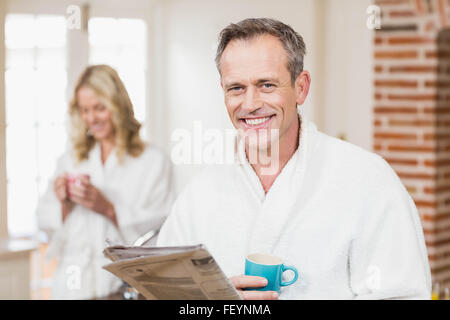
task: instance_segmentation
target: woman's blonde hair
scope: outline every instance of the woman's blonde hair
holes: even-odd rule
[[[89,153],[95,144],[95,140],[93,136],[89,134],[88,129],[81,117],[78,102],[77,94],[79,89],[86,87],[94,91],[102,103],[111,111],[112,117],[112,121],[115,133],[115,145],[119,162],[123,162],[123,158],[126,152],[133,157],[137,157],[144,151],[145,145],[139,135],[141,124],[135,119],[133,109],[132,103],[123,83],[120,79],[117,72],[111,67],[107,65],[94,65],[86,68],[81,75],[75,88],[73,97],[70,103],[69,110],[71,125],[71,140],[73,147],[75,157],[78,162],[88,158]]]

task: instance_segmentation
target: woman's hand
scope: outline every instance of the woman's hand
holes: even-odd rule
[[[74,203],[69,199],[66,186],[67,184],[67,180],[65,175],[61,176],[59,176],[55,179],[54,184],[54,191],[57,198],[60,202],[61,203],[62,217],[63,223],[67,217],[72,210],[74,206]]]
[[[241,275],[239,276],[234,276],[230,278],[230,280],[237,290],[241,297],[245,300],[278,300],[278,293],[274,291],[247,291],[241,290],[247,288],[256,288],[265,287],[267,284],[267,279],[262,277]]]
[[[69,184],[69,197],[73,202],[102,215],[109,219],[117,226],[117,219],[113,204],[103,195],[99,189],[92,185],[88,176],[80,176],[76,182]]]
[[[65,175],[61,176],[59,176],[55,179],[54,184],[54,191],[56,196],[61,203],[65,201],[69,200],[66,188],[66,183],[67,181]]]

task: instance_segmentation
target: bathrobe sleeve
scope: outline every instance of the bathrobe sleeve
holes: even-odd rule
[[[194,244],[192,237],[192,230],[191,232],[192,223],[185,213],[187,211],[182,211],[178,210],[178,209],[183,199],[179,197],[173,207],[171,213],[163,225],[159,234],[157,244],[159,246],[177,246],[190,245]]]
[[[381,170],[371,172],[365,181],[370,187],[366,188],[364,199],[365,206],[361,211],[356,230],[356,236],[352,241],[349,257],[350,284],[356,299],[429,299],[431,295],[431,277],[424,237],[419,215],[412,199],[397,176],[387,163],[382,160]]]
[[[119,198],[117,199],[110,199],[114,206],[117,218],[120,233],[127,244],[131,244],[142,235],[151,230],[159,230],[169,213],[172,202],[172,168],[170,160],[164,156],[161,155],[148,161],[145,170],[141,170],[142,174],[140,178],[144,182],[139,189],[135,190],[138,194],[136,203],[128,203]],[[131,189],[135,186],[129,186]]]
[[[36,210],[37,220],[39,229],[45,232],[50,239],[56,231],[62,227],[63,223],[61,209],[62,211],[61,205],[55,194],[54,189],[54,182],[57,177],[64,174],[67,169],[69,165],[69,155],[66,151],[57,161],[56,168],[55,172],[53,176],[49,181],[46,190],[40,199],[39,198],[38,205]]]
[[[188,184],[180,194],[174,204],[170,214],[161,229],[158,239],[157,246],[172,246],[197,245],[206,241],[206,234],[208,229],[208,217],[204,215],[205,197],[208,198],[208,190],[201,182],[202,174]]]

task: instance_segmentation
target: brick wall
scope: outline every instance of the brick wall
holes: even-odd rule
[[[376,0],[373,2],[381,8],[381,29],[376,31],[374,39],[374,75],[375,98],[374,115],[374,150],[386,159],[397,173],[414,199],[422,220],[429,256],[433,279],[442,283],[445,287],[450,287],[450,0]]]

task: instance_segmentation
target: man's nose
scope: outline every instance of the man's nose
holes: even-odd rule
[[[243,109],[248,113],[250,113],[260,108],[261,104],[257,90],[253,86],[249,86],[246,91],[244,100],[242,108]]]

